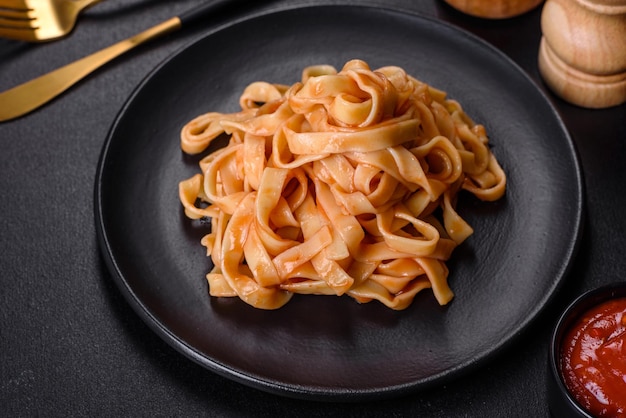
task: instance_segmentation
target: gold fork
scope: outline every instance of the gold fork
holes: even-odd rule
[[[147,42],[174,31],[193,25],[214,14],[223,13],[235,10],[235,6],[244,3],[251,8],[254,3],[247,0],[215,0],[205,2],[194,8],[168,19],[137,34],[91,54],[71,63],[22,84],[0,93],[0,122],[4,122],[24,115],[42,106],[55,98],[84,78],[113,59]]]
[[[103,0],[0,0],[0,37],[30,42],[41,42],[53,40],[67,35],[73,30],[78,16],[85,8],[95,5]]]

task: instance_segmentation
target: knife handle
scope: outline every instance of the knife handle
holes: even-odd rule
[[[250,0],[213,0],[215,1],[210,1],[191,9],[178,15],[178,17],[183,27],[187,27],[189,25],[194,24],[203,19],[218,12],[222,13],[228,11],[236,5],[243,2],[252,3]]]

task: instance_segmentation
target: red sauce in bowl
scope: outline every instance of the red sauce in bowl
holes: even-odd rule
[[[566,385],[578,403],[594,415],[600,417],[626,417],[626,297],[604,301],[587,311],[577,319],[565,335],[561,347],[561,371]]]

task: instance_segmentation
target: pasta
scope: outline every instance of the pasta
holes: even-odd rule
[[[179,198],[189,219],[211,219],[211,230],[201,241],[215,265],[207,275],[211,297],[236,297],[259,309],[276,309],[287,303],[294,294],[348,295],[361,303],[377,300],[392,309],[401,310],[409,306],[418,292],[430,288],[439,304],[445,305],[453,298],[446,263],[455,248],[474,232],[456,211],[457,194],[464,189],[484,201],[498,200],[505,193],[506,176],[490,149],[484,126],[473,122],[456,101],[446,98],[446,93],[421,82],[394,65],[372,71],[366,62],[352,59],[339,71],[328,65],[305,67],[301,81],[290,86],[256,81],[246,87],[240,98],[241,111],[234,113],[205,113],[188,122],[181,131],[181,149],[188,154],[203,153],[215,138],[228,134],[228,145],[204,156],[200,162],[200,172],[179,183]]]

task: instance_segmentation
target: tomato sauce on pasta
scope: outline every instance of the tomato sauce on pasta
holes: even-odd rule
[[[276,309],[287,303],[294,294],[347,295],[362,303],[376,300],[395,310],[407,309],[418,292],[430,288],[439,304],[445,305],[455,296],[448,284],[447,261],[456,247],[474,232],[471,227],[456,211],[457,195],[462,189],[485,201],[497,200],[505,193],[506,176],[490,149],[484,125],[475,124],[456,101],[447,98],[445,92],[425,84],[394,65],[372,70],[366,62],[352,59],[339,71],[328,64],[304,68],[301,81],[289,86],[260,81],[247,85],[240,98],[241,111],[233,113],[207,112],[196,117],[181,129],[181,149],[188,154],[202,154],[216,137],[229,135],[229,144],[203,157],[196,175],[179,183],[179,196],[187,217],[192,219],[211,218],[211,230],[201,241],[215,265],[207,275],[210,295],[217,297],[236,297],[259,309]]]

